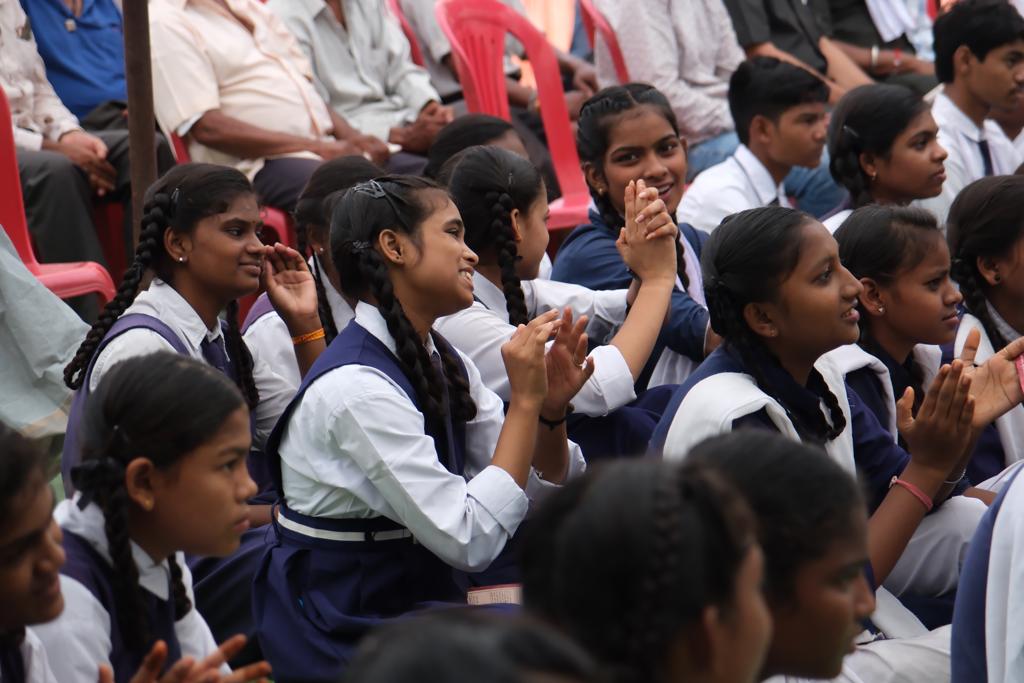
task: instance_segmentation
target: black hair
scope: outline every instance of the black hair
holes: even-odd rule
[[[405,683],[416,679],[433,683],[527,683],[540,677],[584,683],[598,680],[595,666],[586,653],[571,641],[546,625],[523,616],[502,615],[465,608],[438,611],[404,620],[379,628],[363,639],[346,673],[345,681],[353,683]]]
[[[641,83],[631,83],[602,89],[586,101],[582,106],[577,124],[576,143],[581,164],[590,164],[600,173],[604,174],[604,157],[609,148],[612,126],[620,115],[635,108],[645,106],[651,107],[668,122],[676,135],[680,133],[678,122],[671,106],[664,94],[652,85]],[[617,235],[620,228],[624,227],[624,217],[619,214],[607,193],[602,194],[590,187],[590,193],[603,222]],[[677,259],[677,274],[681,281],[684,289],[690,285],[685,266],[683,238],[676,241]]]
[[[1013,5],[1006,0],[960,0],[935,20],[933,29],[936,76],[941,83],[952,83],[955,75],[953,61],[955,51],[964,44],[978,60],[984,60],[991,51],[1018,40],[1024,40],[1024,20]]]
[[[943,240],[935,215],[926,210],[914,207],[867,205],[855,210],[834,234],[839,246],[840,261],[857,278],[869,278],[884,286],[890,285],[902,274],[916,267],[935,246],[936,240]],[[875,344],[870,335],[869,316],[862,315],[859,323],[862,343]],[[915,390],[915,404],[923,398],[919,385]]]
[[[823,449],[793,441],[779,434],[764,430],[743,429],[705,440],[692,449],[683,465],[684,472],[693,467],[711,469],[726,479],[745,498],[758,522],[757,533],[765,557],[765,594],[773,605],[792,600],[795,577],[801,566],[821,558],[835,540],[849,538],[855,515],[867,515],[860,486],[853,476],[831,459]]]
[[[541,175],[529,161],[501,148],[477,146],[465,150],[452,159],[453,167],[449,174],[449,191],[464,221],[466,244],[478,254],[494,251],[501,270],[502,284],[511,325],[527,324],[529,320],[524,293],[516,269],[519,256],[512,225],[511,212],[515,208],[525,215],[545,191]]]
[[[846,420],[837,397],[826,388],[824,399],[829,410],[831,424],[819,410],[794,412],[779,396],[760,369],[766,357],[772,362],[778,362],[758,335],[749,327],[744,316],[744,307],[749,303],[775,300],[780,285],[796,267],[800,257],[803,227],[813,219],[810,215],[788,208],[771,206],[746,210],[726,217],[703,248],[701,261],[703,280],[712,329],[724,338],[724,344],[738,353],[760,389],[786,407],[797,431],[804,440],[822,442],[836,438],[846,426]]]
[[[500,118],[485,114],[471,113],[456,118],[439,132],[427,154],[428,160],[423,172],[425,176],[447,184],[439,175],[447,161],[463,150],[473,146],[488,144],[514,130],[512,124]]]
[[[340,198],[341,192],[361,182],[385,175],[386,171],[364,157],[354,155],[336,158],[325,162],[314,171],[298,199],[293,214],[296,226],[297,249],[304,257],[309,253],[308,238],[311,233],[321,237],[323,242],[327,242],[332,202]],[[338,331],[327,301],[324,279],[320,265],[320,258],[313,254],[313,274],[317,291],[318,311],[328,344],[337,336]]]
[[[574,480],[545,500],[527,527],[522,556],[524,604],[530,610],[566,631],[588,650],[620,682],[665,682],[668,650],[684,628],[697,622],[708,605],[732,609],[737,575],[753,541],[753,519],[740,497],[713,471],[691,469],[684,477],[678,465],[656,460],[627,460],[607,463]]]
[[[832,113],[828,131],[829,169],[832,177],[849,191],[854,207],[859,207],[872,202],[870,179],[861,166],[860,155],[867,154],[888,160],[896,138],[903,133],[916,117],[929,110],[929,105],[915,92],[903,86],[887,84],[871,84],[858,87],[846,93],[840,100]]]
[[[20,432],[0,421],[0,514],[8,517],[15,512],[11,508],[17,497],[26,491],[28,486],[37,482],[41,485],[45,484],[50,473],[50,469],[44,455],[36,445]]]
[[[1021,212],[1020,198],[1024,192],[1024,176],[991,176],[977,180],[962,190],[951,206],[947,221],[947,236],[952,262],[951,275],[960,287],[966,310],[980,321],[994,348],[998,350],[1010,342],[998,330],[988,308],[987,299],[988,284],[978,269],[977,262],[979,258],[1002,258],[1010,254],[1014,246],[1024,235],[1024,216]]]
[[[431,200],[431,194],[448,199],[447,191],[429,179],[408,176],[390,175],[352,187],[336,204],[332,213],[330,242],[334,264],[338,271],[342,292],[355,300],[372,294],[396,344],[400,365],[416,391],[422,410],[428,420],[441,424],[445,416],[444,388],[423,344],[395,295],[386,264],[375,246],[380,231],[389,229],[409,235],[414,242],[418,241],[422,224],[432,213],[437,203]],[[447,382],[452,417],[459,421],[470,421],[476,414],[476,409],[458,359],[442,345],[438,345]]]
[[[74,357],[64,370],[64,381],[71,390],[81,388],[94,354],[108,331],[134,300],[147,271],[151,270],[164,281],[171,281],[171,257],[165,252],[164,235],[168,229],[181,233],[191,232],[202,219],[225,212],[238,196],[254,193],[253,187],[244,174],[233,168],[211,164],[189,163],[175,166],[149,188],[146,193],[142,226],[134,257],[114,297],[105,307],[79,347]],[[237,300],[228,305],[225,314],[228,323],[225,335],[226,349],[237,370],[237,382],[250,408],[256,407],[259,397],[252,375],[253,359],[239,331]]]
[[[820,79],[808,71],[787,62],[770,57],[756,57],[741,63],[730,78],[728,97],[729,106],[739,140],[745,145],[749,144],[750,126],[755,116],[762,116],[775,123],[788,110],[799,105],[815,103],[827,103],[829,94],[828,86]]]
[[[205,363],[176,353],[159,352],[122,361],[105,374],[87,403],[82,424],[82,462],[71,471],[75,489],[87,500],[92,499],[103,512],[107,543],[113,567],[115,607],[123,636],[132,649],[147,649],[151,644],[151,629],[145,618],[144,597],[138,582],[139,572],[132,555],[129,522],[132,506],[125,484],[125,469],[132,460],[143,456],[162,470],[173,466],[216,434],[230,415],[246,404],[235,385],[219,371]],[[180,619],[193,608],[183,585],[181,568],[173,554],[169,559],[176,621]]]

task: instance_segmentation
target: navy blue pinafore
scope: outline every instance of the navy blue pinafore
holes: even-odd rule
[[[414,539],[409,531],[396,521],[383,517],[352,519],[312,517],[291,510],[282,502],[267,548],[253,584],[253,611],[261,647],[278,681],[338,681],[359,640],[372,626],[434,603],[465,603],[465,592],[458,586],[453,569]],[[390,349],[353,320],[314,363],[268,441],[267,456],[282,501],[284,496],[281,480],[279,446],[292,414],[307,389],[323,375],[342,366],[356,364],[376,368],[396,382],[419,409],[416,393]],[[465,424],[448,420],[441,431],[427,426],[427,434],[433,438],[440,462],[453,474],[463,475],[465,459]],[[434,333],[435,344],[458,357],[444,339]]]

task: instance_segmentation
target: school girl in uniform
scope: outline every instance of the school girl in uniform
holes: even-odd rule
[[[771,632],[771,622],[762,592],[764,558],[755,538],[754,518],[736,491],[712,471],[694,469],[685,477],[677,465],[651,460],[610,461],[547,499],[532,519],[522,554],[524,604],[529,611],[567,633],[591,654],[612,683],[669,683],[677,681],[704,681],[712,683],[752,683],[761,669]]]
[[[959,324],[958,309],[962,296],[950,278],[950,261],[948,247],[933,215],[925,210],[906,207],[869,205],[856,209],[835,234],[841,262],[863,286],[858,305],[860,333],[858,341],[829,353],[863,403],[894,438],[898,438],[896,403],[908,389],[914,390],[914,405],[918,408],[941,365],[942,351],[938,346],[952,344]]]
[[[60,530],[52,516],[54,494],[48,483],[50,475],[45,458],[29,440],[0,421],[0,509],[5,521],[0,534],[0,680],[4,683],[56,683],[45,651],[32,626],[56,619],[65,606],[60,588],[59,571],[65,560]]]
[[[66,491],[75,490],[69,471],[78,461],[78,422],[89,397],[107,372],[125,359],[160,351],[173,351],[208,363],[235,381],[251,410],[255,445],[261,445],[295,390],[269,363],[255,364],[240,334],[237,319],[237,298],[253,293],[262,281],[296,341],[292,348],[300,366],[307,367],[324,347],[314,284],[301,255],[285,246],[265,247],[259,240],[260,217],[256,196],[247,178],[235,169],[209,164],[185,164],[174,167],[149,189],[136,255],[116,294],[95,323],[64,372],[67,385],[77,391],[71,412],[62,466]],[[252,634],[248,586],[262,547],[259,527],[269,521],[272,485],[261,455],[254,451],[248,466],[262,493],[250,509],[253,526],[239,550],[228,558],[189,558],[195,578],[198,603],[205,612],[216,635],[222,639],[239,632]],[[259,658],[254,639],[244,658]],[[146,290],[139,293],[139,286],[150,273],[154,277]],[[226,310],[226,322],[218,318]]]
[[[1024,600],[1021,591],[1021,573],[1024,562],[1024,529],[1021,522],[1024,518],[1024,480],[1019,476],[1020,468],[1015,468],[1005,479],[1000,493],[983,518],[967,551],[957,596],[952,627],[952,683],[1009,683],[1024,679],[1024,664],[1020,656],[1024,635],[1021,610]]]
[[[741,430],[706,440],[694,448],[683,467],[707,468],[724,477],[745,498],[758,522],[757,534],[765,559],[764,591],[773,619],[772,640],[758,679],[779,683],[810,679],[850,683],[949,680],[950,628],[946,626],[929,632],[908,613],[894,615],[887,605],[876,612],[876,597],[865,573],[869,544],[866,506],[858,481],[817,447],[799,443],[763,430]],[[878,606],[893,598],[880,589],[877,596]],[[803,493],[797,497],[789,493],[796,488]]]
[[[841,371],[825,354],[859,338],[857,302],[864,287],[839,263],[837,243],[823,226],[808,215],[778,206],[742,211],[723,223],[708,243],[704,258],[704,276],[713,325],[726,341],[677,392],[653,438],[651,450],[672,459],[683,458],[693,445],[706,437],[744,427],[776,430],[795,440],[823,445],[831,457],[851,472],[859,472],[867,481],[872,542],[871,563],[876,585],[884,584],[898,597],[905,592],[930,597],[946,594],[957,586],[959,558],[985,507],[980,501],[957,495],[968,488],[962,476],[973,426],[980,426],[1006,411],[1023,397],[1012,359],[1024,346],[1024,342],[1003,350],[987,364],[965,376],[962,360],[941,369],[914,417],[909,393],[898,402],[900,430],[910,449],[905,452],[844,381]]]
[[[560,247],[551,279],[580,285],[596,290],[629,288],[634,278],[615,246],[625,219],[624,193],[628,184],[642,179],[648,187],[656,188],[670,215],[674,216],[683,194],[686,176],[686,148],[668,100],[651,85],[630,84],[603,89],[586,102],[581,110],[577,131],[577,148],[594,204],[589,216],[590,223],[576,228]],[[709,328],[700,273],[700,253],[708,234],[681,223],[677,245],[677,282],[671,298],[671,311],[641,387],[680,383],[718,345],[718,336]]]
[[[474,146],[453,159],[447,173],[449,190],[466,226],[466,243],[481,259],[474,274],[474,304],[437,322],[436,329],[479,368],[484,384],[505,401],[509,399],[509,384],[499,348],[514,334],[517,326],[546,311],[570,308],[577,317],[586,315],[588,339],[605,344],[592,349],[596,372],[573,399],[574,414],[569,421],[569,436],[580,446],[589,463],[600,457],[642,454],[672,390],[668,385],[637,394],[634,387],[649,359],[667,313],[676,275],[675,249],[676,227],[655,189],[631,184],[626,190],[626,226],[617,243],[629,266],[637,275],[629,290],[594,291],[577,285],[536,279],[541,256],[548,245],[546,189],[540,176],[530,162],[502,149]],[[662,231],[662,237],[647,238],[648,230]]]
[[[265,663],[252,664],[233,673],[223,663],[245,644],[242,636],[218,648],[206,622],[193,604],[191,577],[182,554],[226,555],[238,547],[241,534],[250,526],[247,500],[257,491],[245,465],[251,442],[248,406],[235,385],[214,368],[179,354],[159,352],[122,361],[109,371],[89,400],[82,422],[82,461],[72,471],[77,493],[57,506],[53,516],[61,528],[66,563],[61,567],[60,589],[64,597],[64,610],[55,620],[36,628],[57,680],[63,683],[95,683],[100,665],[111,667],[117,683],[130,681],[148,655],[165,656],[167,666],[189,657],[179,668],[221,671],[213,680],[236,683],[262,677],[271,671]],[[157,640],[165,644],[151,653]]]
[[[294,211],[299,254],[311,253],[308,262],[316,287],[319,320],[325,333],[324,342],[328,345],[354,316],[354,301],[347,301],[340,292],[338,274],[331,260],[329,245],[329,196],[336,192],[340,193],[356,184],[384,175],[385,171],[362,156],[349,156],[326,161],[315,170],[299,197]],[[289,382],[294,391],[301,383],[301,374],[288,325],[275,309],[268,293],[260,295],[249,311],[241,329],[246,345],[252,353],[254,365],[265,362]],[[257,380],[257,390],[262,388]]]
[[[981,179],[967,186],[958,196],[950,210],[947,226],[947,235],[952,261],[952,277],[960,287],[965,312],[956,335],[954,354],[960,355],[972,330],[981,334],[975,361],[982,364],[998,349],[1019,338],[1024,327],[1024,224],[1020,209],[1020,198],[1024,188],[1024,176],[998,176]],[[1024,459],[1024,407],[1017,405],[994,421],[994,426],[982,432],[971,461],[969,473],[973,480],[980,482],[999,475],[1004,469]],[[998,480],[992,480],[992,489],[999,489]]]
[[[337,680],[358,640],[371,626],[432,602],[459,602],[467,599],[452,571],[479,572],[495,559],[522,522],[531,498],[583,470],[580,451],[566,440],[565,421],[569,400],[594,372],[581,322],[569,323],[552,310],[521,327],[503,349],[510,381],[510,402],[504,415],[502,401],[482,383],[475,365],[431,329],[436,319],[472,305],[476,255],[464,244],[462,219],[446,192],[429,180],[390,175],[352,188],[333,209],[331,247],[343,294],[358,300],[355,318],[316,361],[273,434],[268,447],[282,501],[253,591],[254,612],[261,643],[279,681]],[[545,355],[545,342],[557,331],[556,342]]]
[[[947,154],[937,139],[938,128],[927,103],[916,93],[902,86],[886,84],[871,84],[855,88],[841,98],[831,116],[828,133],[829,168],[833,178],[850,192],[847,200],[822,222],[833,233],[855,209],[871,204],[904,206],[916,200],[939,196],[945,179],[944,164]]]

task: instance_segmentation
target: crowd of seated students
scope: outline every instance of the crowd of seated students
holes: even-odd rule
[[[193,161],[170,168],[147,190],[138,244],[114,297],[63,354],[63,380],[69,420],[59,469],[0,413],[0,677],[2,683],[242,683],[270,676],[281,683],[431,680],[622,682],[1019,681],[1019,467],[1024,455],[1024,219],[1019,209],[1024,90],[1024,19],[1008,0],[946,2],[922,41],[923,3],[873,0],[653,0],[593,3],[617,33],[633,83],[612,84],[608,47],[597,43],[597,68],[558,52],[582,173],[592,197],[587,219],[548,255],[549,174],[534,154],[535,94],[518,84],[508,90],[514,121],[463,112],[448,45],[429,18],[433,2],[401,2],[430,59],[420,68],[386,0],[153,0],[150,5],[156,114],[162,132],[182,138]],[[25,0],[0,0],[0,78],[10,103],[29,222],[44,260],[100,257],[89,218],[94,194],[122,201],[127,188],[122,16],[115,0]],[[299,244],[264,245],[260,238],[261,204],[292,211]],[[4,361],[54,366],[52,345],[4,351]],[[43,319],[69,320],[62,302],[46,295],[27,297]],[[44,161],[68,173],[44,186],[25,170]],[[237,302],[263,291],[243,322]],[[15,266],[0,273],[0,290],[23,275]]]

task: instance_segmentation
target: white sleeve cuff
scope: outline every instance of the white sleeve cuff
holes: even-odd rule
[[[499,467],[491,465],[487,467],[469,481],[467,485],[467,494],[475,499],[510,535],[514,533],[526,515],[529,505],[527,494],[518,486],[509,473]]]
[[[627,362],[618,348],[608,345],[595,348],[589,355],[595,366],[594,373],[572,400],[575,411],[592,417],[604,416],[636,399],[633,377]]]

